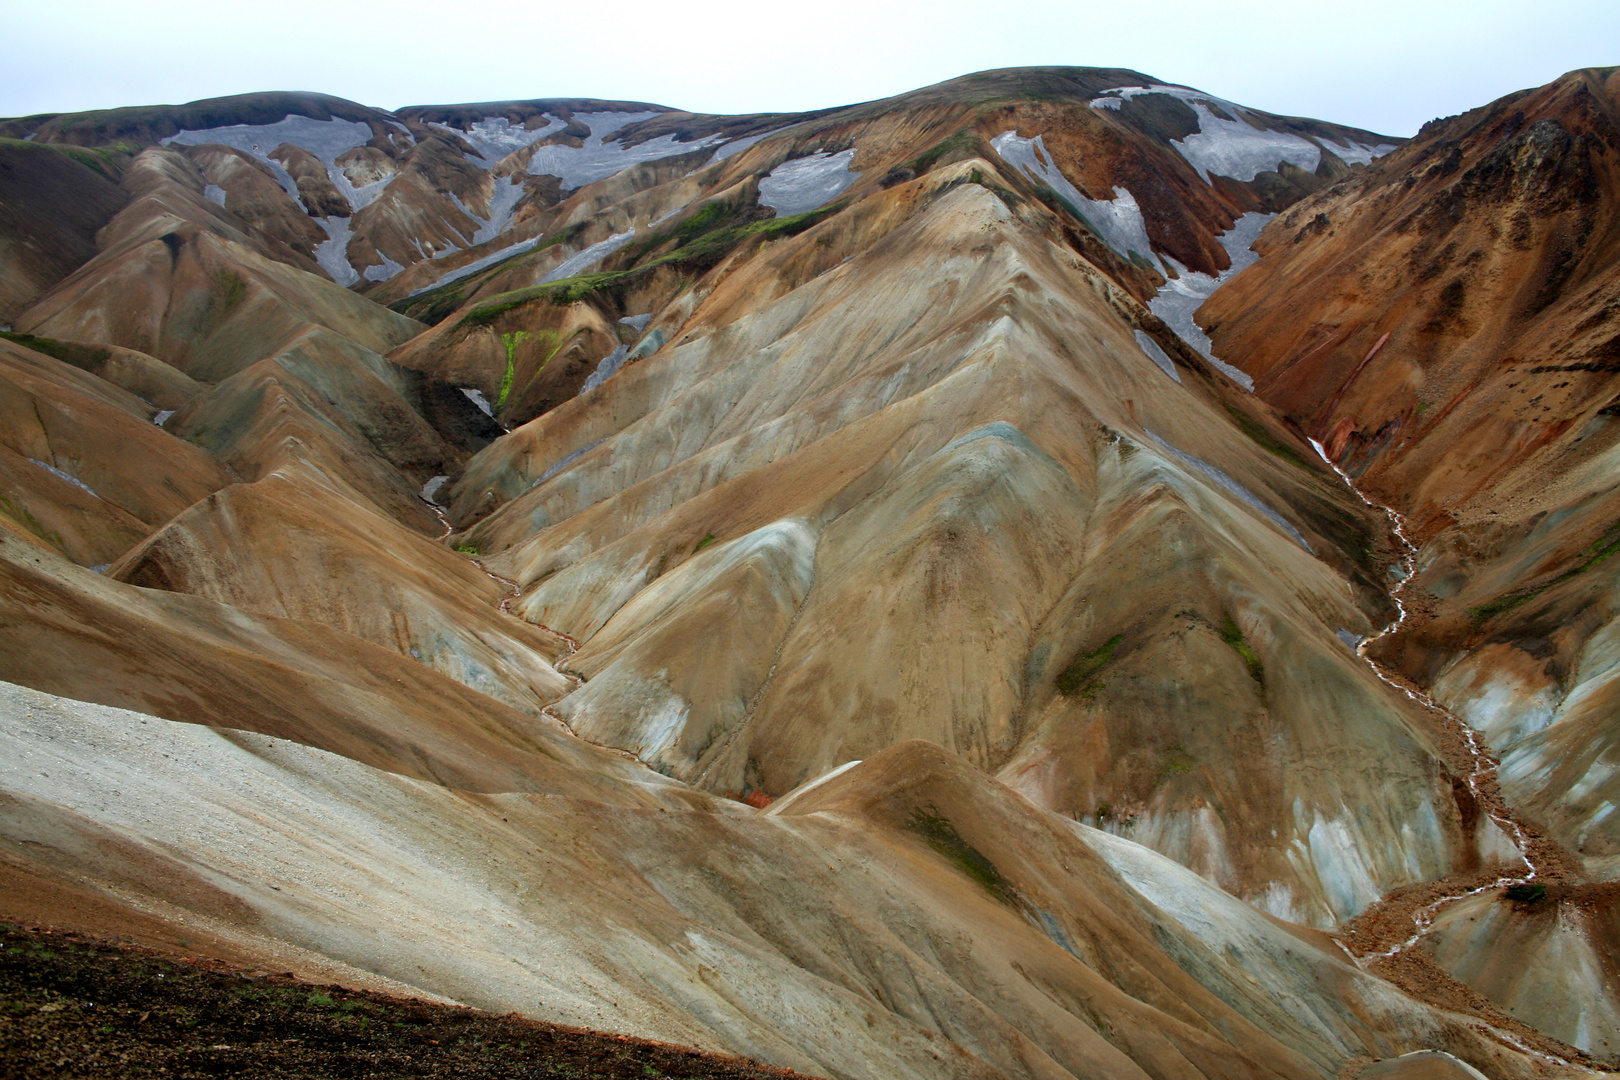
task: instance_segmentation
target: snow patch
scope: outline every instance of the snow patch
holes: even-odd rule
[[[351,236],[351,221],[349,217],[335,215],[324,218],[313,219],[327,232],[329,239],[318,245],[315,250],[315,260],[331,277],[338,284],[346,287],[358,281],[360,276],[348,260],[347,249]]]
[[[46,471],[71,484],[99,499],[100,497],[96,492],[81,480],[69,473],[55,466],[38,459],[31,458],[27,459]]]
[[[840,765],[805,783],[774,802],[767,812],[768,816],[774,816],[780,813],[782,809],[806,793],[839,776],[862,763],[862,759],[856,759]]]
[[[631,327],[638,334],[644,333],[653,316],[651,312],[646,314],[625,317],[618,320],[621,324]]]
[[[464,395],[487,416],[493,418],[493,411],[491,405],[479,389],[470,387],[459,388]]]
[[[623,366],[630,351],[628,346],[621,345],[601,360],[596,368],[587,378],[579,391],[581,395],[594,389],[604,383]]]
[[[1177,383],[1181,382],[1180,378],[1171,359],[1151,336],[1139,329],[1134,332],[1136,340],[1143,352],[1167,375]]]
[[[211,183],[205,185],[204,190],[205,197],[214,202],[222,208],[226,208],[227,192],[223,187]]]
[[[1217,238],[1231,260],[1228,269],[1215,276],[1189,270],[1174,259],[1166,259],[1179,276],[1168,280],[1149,304],[1149,309],[1166,323],[1176,335],[1225,375],[1248,391],[1253,391],[1253,380],[1248,374],[1215,358],[1210,340],[1194,320],[1194,314],[1217,288],[1243,269],[1256,262],[1260,256],[1251,249],[1260,232],[1277,215],[1252,212],[1240,217],[1229,230]]]
[[[1227,491],[1274,523],[1308,552],[1315,553],[1301,533],[1288,521],[1230,476],[1217,468],[1175,447],[1147,428],[1143,428],[1144,434],[1157,445],[1183,463],[1191,466],[1206,475]]]
[[[607,239],[599,242],[570,257],[540,279],[541,284],[575,276],[597,264],[626,244],[636,235],[636,229],[633,227],[626,232],[612,235]]]
[[[473,122],[466,131],[435,122],[429,126],[458,136],[470,143],[478,155],[470,160],[486,168],[492,167],[503,158],[567,126],[567,122],[544,113],[547,124],[531,131],[521,124],[514,124],[505,116],[485,117]]]
[[[809,156],[784,162],[759,181],[759,203],[774,210],[778,217],[787,217],[817,209],[834,199],[853,184],[861,174],[850,171],[856,148],[852,147],[837,154],[829,154],[822,149]]]
[[[1364,164],[1397,148],[1391,144],[1363,144],[1347,139],[1346,147],[1327,137],[1316,141],[1302,136],[1263,128],[1265,119],[1247,108],[1188,87],[1160,84],[1150,86],[1114,88],[1090,102],[1092,108],[1119,110],[1124,101],[1145,94],[1165,94],[1185,102],[1198,116],[1200,131],[1171,143],[1207,183],[1214,173],[1249,183],[1259,172],[1277,169],[1285,161],[1312,172],[1319,166],[1323,145],[1348,164]],[[1223,119],[1212,110],[1218,109],[1233,119]]]
[[[408,296],[415,296],[452,282],[506,259],[533,249],[541,242],[542,234],[533,238],[515,243],[451,271],[411,292]]]
[[[1123,186],[1115,186],[1113,200],[1093,200],[1082,194],[1056,166],[1040,135],[1026,140],[1010,129],[995,137],[991,143],[1003,160],[1054,191],[1071,205],[1111,248],[1124,257],[1133,250],[1147,257],[1152,251],[1141,210],[1133,195]]]
[[[379,251],[378,256],[383,260],[380,265],[368,266],[363,272],[363,276],[366,280],[375,281],[384,281],[403,271],[405,267],[395,262],[387,256]]]
[[[438,506],[436,495],[445,482],[449,479],[449,475],[438,475],[426,482],[420,491],[420,498],[431,505]]]
[[[631,146],[607,143],[608,138],[624,127],[660,116],[659,111],[627,112],[575,113],[574,119],[590,128],[591,133],[580,149],[562,144],[537,148],[530,160],[528,172],[535,175],[553,175],[559,177],[565,190],[571,190],[613,175],[632,165],[691,152],[713,144],[721,136],[713,135],[690,142],[678,142],[674,135],[666,135]]]
[[[175,410],[160,410],[153,416],[153,423],[160,428],[164,426],[168,419],[175,414]]]

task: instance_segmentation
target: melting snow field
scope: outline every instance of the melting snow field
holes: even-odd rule
[[[1158,344],[1145,332],[1139,329],[1135,331],[1136,341],[1146,355],[1175,382],[1180,383],[1180,378],[1171,359]]]
[[[628,346],[620,345],[613,352],[602,358],[597,367],[587,378],[579,391],[581,395],[603,384],[622,367],[630,351]]]
[[[992,145],[1007,163],[1024,171],[1027,175],[1051,188],[1071,204],[1110,247],[1125,257],[1132,250],[1149,257],[1151,248],[1140,207],[1127,188],[1116,186],[1114,200],[1092,200],[1081,194],[1058,168],[1044,145],[1043,136],[1026,139],[1009,130],[993,138]]]
[[[477,156],[469,159],[486,168],[492,167],[506,156],[566,127],[566,122],[546,114],[547,125],[534,130],[528,130],[521,124],[514,124],[504,116],[486,117],[472,123],[466,131],[435,122],[431,126],[463,138],[475,148]]]
[[[346,287],[359,280],[360,276],[348,260],[347,249],[351,234],[351,223],[348,217],[333,216],[314,219],[327,232],[329,239],[318,245],[315,250],[315,260],[332,278],[335,282]]]
[[[51,464],[35,458],[27,459],[42,469],[79,488],[96,498],[100,498],[96,492],[81,480],[69,473]]]
[[[1159,447],[1183,463],[1196,469],[1213,480],[1224,489],[1274,523],[1308,552],[1314,552],[1303,536],[1292,524],[1234,479],[1217,468],[1175,447],[1147,428],[1143,428],[1144,434]]]
[[[207,184],[204,188],[204,195],[222,208],[226,206],[227,193],[224,188],[213,184]]]
[[[719,136],[710,136],[691,142],[678,142],[673,135],[661,136],[633,146],[618,144],[606,145],[607,138],[627,126],[657,117],[661,113],[645,111],[628,113],[576,113],[574,118],[590,128],[591,134],[580,148],[562,145],[540,147],[531,158],[528,171],[535,175],[553,175],[561,178],[563,188],[569,190],[609,177],[632,165],[690,152],[713,144]]]
[[[541,242],[542,234],[530,239],[518,242],[451,271],[411,292],[408,296],[415,296],[443,285],[448,284],[496,263],[533,249]]]
[[[835,198],[854,183],[860,174],[849,170],[855,154],[855,147],[836,154],[828,154],[822,149],[809,156],[784,162],[759,181],[759,203],[775,211],[778,217],[787,217],[816,209]]]
[[[577,275],[597,264],[631,240],[637,233],[633,227],[626,232],[612,235],[607,239],[599,242],[568,258],[539,280],[541,284],[559,280]]]
[[[1119,110],[1124,101],[1144,94],[1164,94],[1181,100],[1196,112],[1200,130],[1184,139],[1170,142],[1207,183],[1213,173],[1248,182],[1260,172],[1277,169],[1283,161],[1313,172],[1321,162],[1321,146],[1314,140],[1290,133],[1256,128],[1263,119],[1244,107],[1186,87],[1161,85],[1119,88],[1091,101],[1092,108]],[[1326,139],[1323,143],[1344,162],[1364,164],[1396,148],[1389,144],[1367,145],[1351,142],[1347,147]],[[1222,119],[1214,110],[1226,113],[1231,119]]]
[[[1260,232],[1277,215],[1256,213],[1243,214],[1219,240],[1231,260],[1229,268],[1215,277],[1191,271],[1174,260],[1166,258],[1180,276],[1167,282],[1148,306],[1184,341],[1224,374],[1249,391],[1253,390],[1253,379],[1242,371],[1215,358],[1210,340],[1193,318],[1195,312],[1219,286],[1241,270],[1257,261],[1260,256],[1251,249]]]

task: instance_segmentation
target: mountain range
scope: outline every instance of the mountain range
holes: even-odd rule
[[[294,92],[0,121],[0,917],[62,926],[352,986],[717,1050],[824,1077],[1577,1077],[1620,1063],[1620,510],[1620,69],[1584,69],[1398,138],[1254,109],[1129,69],[1035,68],[983,72],[885,100],[803,114],[700,115],[642,102],[558,99],[381,109]]]

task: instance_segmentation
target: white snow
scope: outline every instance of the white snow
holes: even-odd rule
[[[181,132],[162,141],[165,146],[176,143],[183,145],[221,144],[245,151],[267,165],[294,201],[308,212],[286,167],[269,156],[279,144],[290,143],[308,151],[324,164],[329,178],[356,212],[376,199],[392,180],[391,176],[357,188],[334,162],[341,154],[370,142],[372,129],[365,123],[335,119],[323,121],[291,114],[277,123],[265,125],[238,125]],[[350,231],[347,220],[335,216],[317,220],[332,239],[318,246],[316,260],[339,284],[348,285],[360,279],[345,255]]]
[[[431,505],[439,505],[436,499],[437,493],[444,483],[449,480],[449,475],[438,475],[426,482],[420,492],[420,498]]]
[[[1289,133],[1257,129],[1241,119],[1224,120],[1214,114],[1203,101],[1188,101],[1199,117],[1200,131],[1172,143],[1207,183],[1211,174],[1224,175],[1240,181],[1252,181],[1259,172],[1277,169],[1284,160],[1307,171],[1314,171],[1320,163],[1320,148],[1308,139]]]
[[[621,324],[629,326],[638,334],[645,332],[647,326],[653,317],[652,313],[625,317],[618,320]]]
[[[315,260],[339,285],[348,286],[359,280],[360,276],[348,260],[347,249],[351,234],[351,222],[349,217],[335,215],[330,217],[313,219],[327,232],[329,239],[318,245],[315,250]]]
[[[1157,445],[1180,461],[1196,469],[1213,480],[1221,487],[1274,523],[1308,552],[1315,553],[1301,533],[1288,521],[1230,476],[1217,468],[1177,448],[1149,429],[1143,428],[1144,434]]]
[[[447,273],[433,281],[411,292],[408,296],[414,296],[454,281],[501,261],[532,249],[540,243],[543,234],[510,245]]]
[[[371,139],[371,128],[365,123],[335,119],[321,121],[299,115],[289,115],[282,120],[268,125],[237,125],[208,129],[183,131],[162,141],[165,146],[175,143],[186,145],[220,144],[230,146],[264,158],[280,144],[289,143],[299,146],[329,164],[346,151],[365,144]]]
[[[521,124],[513,124],[508,118],[501,116],[481,118],[464,131],[442,124],[436,123],[429,125],[461,137],[474,146],[478,156],[470,159],[486,168],[492,167],[510,153],[523,148],[567,126],[566,122],[544,113],[547,123],[541,128],[529,131]]]
[[[486,219],[474,219],[482,222],[472,239],[473,246],[489,241],[504,232],[510,225],[513,214],[524,193],[523,183],[519,176],[507,176],[505,184],[497,178],[490,201],[490,216]]]
[[[50,473],[99,499],[100,497],[96,492],[81,480],[69,473],[55,466],[38,459],[28,458],[31,462]]]
[[[1191,271],[1172,258],[1167,260],[1180,276],[1167,281],[1148,306],[1151,311],[1165,322],[1178,336],[1224,374],[1246,390],[1253,391],[1253,378],[1240,370],[1217,359],[1213,354],[1211,341],[1193,319],[1195,312],[1219,286],[1241,270],[1257,261],[1259,257],[1251,247],[1264,227],[1276,215],[1253,212],[1241,216],[1229,230],[1218,238],[1230,259],[1230,267],[1216,276]]]
[[[1139,329],[1135,331],[1135,339],[1143,351],[1155,364],[1177,383],[1181,382],[1180,378],[1171,359],[1158,344],[1145,332]]]
[[[160,410],[153,416],[153,422],[156,426],[163,427],[167,420],[174,415],[175,410]]]
[[[673,135],[666,135],[632,146],[605,142],[609,137],[624,127],[657,117],[660,112],[626,112],[576,113],[573,118],[589,127],[591,133],[580,148],[563,145],[552,145],[538,148],[530,159],[529,174],[558,176],[564,189],[571,190],[611,176],[632,165],[690,152],[712,144],[720,137],[713,135],[690,142],[678,142]]]
[[[1165,94],[1183,101],[1196,112],[1201,131],[1171,143],[1206,181],[1214,173],[1249,182],[1261,171],[1274,170],[1285,161],[1312,172],[1319,166],[1321,147],[1311,139],[1289,133],[1257,128],[1265,119],[1247,108],[1188,87],[1158,84],[1152,86],[1115,88],[1090,102],[1093,108],[1118,110],[1124,100],[1144,94]],[[1396,148],[1389,144],[1368,145],[1352,142],[1345,147],[1328,138],[1323,143],[1346,163],[1366,163]],[[1234,119],[1223,119],[1212,111],[1212,105]]]
[[[206,184],[204,188],[204,196],[223,208],[226,206],[226,202],[227,194],[224,188],[214,184]]]
[[[479,389],[470,387],[459,388],[464,395],[487,416],[493,418],[493,411],[491,405]]]
[[[601,385],[622,367],[630,351],[628,346],[621,345],[602,359],[597,367],[587,378],[578,393],[583,394]]]
[[[1111,200],[1093,200],[1080,193],[1055,164],[1040,135],[1026,140],[1010,129],[994,138],[991,144],[1006,162],[1054,190],[1072,206],[1111,248],[1123,256],[1134,250],[1144,256],[1151,255],[1151,246],[1139,205],[1129,191],[1120,185],[1113,188],[1115,198]]]
[[[404,266],[395,262],[386,255],[378,252],[379,257],[384,261],[379,265],[368,266],[363,273],[364,279],[372,281],[383,281],[388,279],[404,270]]]
[[[857,759],[842,764],[803,784],[776,801],[766,813],[771,816],[777,815],[788,805],[806,793],[839,776],[862,763],[862,759]]]
[[[599,242],[570,257],[542,278],[539,283],[543,284],[577,275],[597,264],[631,240],[637,231],[633,227],[626,232],[612,235],[607,239]]]
[[[810,156],[783,162],[759,182],[759,203],[776,211],[777,217],[787,217],[817,209],[838,196],[858,179],[860,174],[849,170],[855,154],[855,147],[836,154],[827,154],[825,150],[818,150]]]

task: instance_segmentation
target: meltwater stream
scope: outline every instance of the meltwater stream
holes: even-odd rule
[[[1379,679],[1438,716],[1461,737],[1473,763],[1467,781],[1471,793],[1495,824],[1512,836],[1527,870],[1523,875],[1503,877],[1484,885],[1443,896],[1413,913],[1414,931],[1409,938],[1385,950],[1352,957],[1362,966],[1394,956],[1418,943],[1431,927],[1435,916],[1444,908],[1463,899],[1491,890],[1534,881],[1540,872],[1531,855],[1526,835],[1499,797],[1488,794],[1482,781],[1494,778],[1497,764],[1481,745],[1473,727],[1429,696],[1393,675],[1367,652],[1372,644],[1402,629],[1410,615],[1402,597],[1415,575],[1417,548],[1407,533],[1404,519],[1392,508],[1369,499],[1326,452],[1322,444],[1312,438],[1312,447],[1364,504],[1383,513],[1404,549],[1400,581],[1389,594],[1397,609],[1397,618],[1377,633],[1358,642],[1355,650]]]

